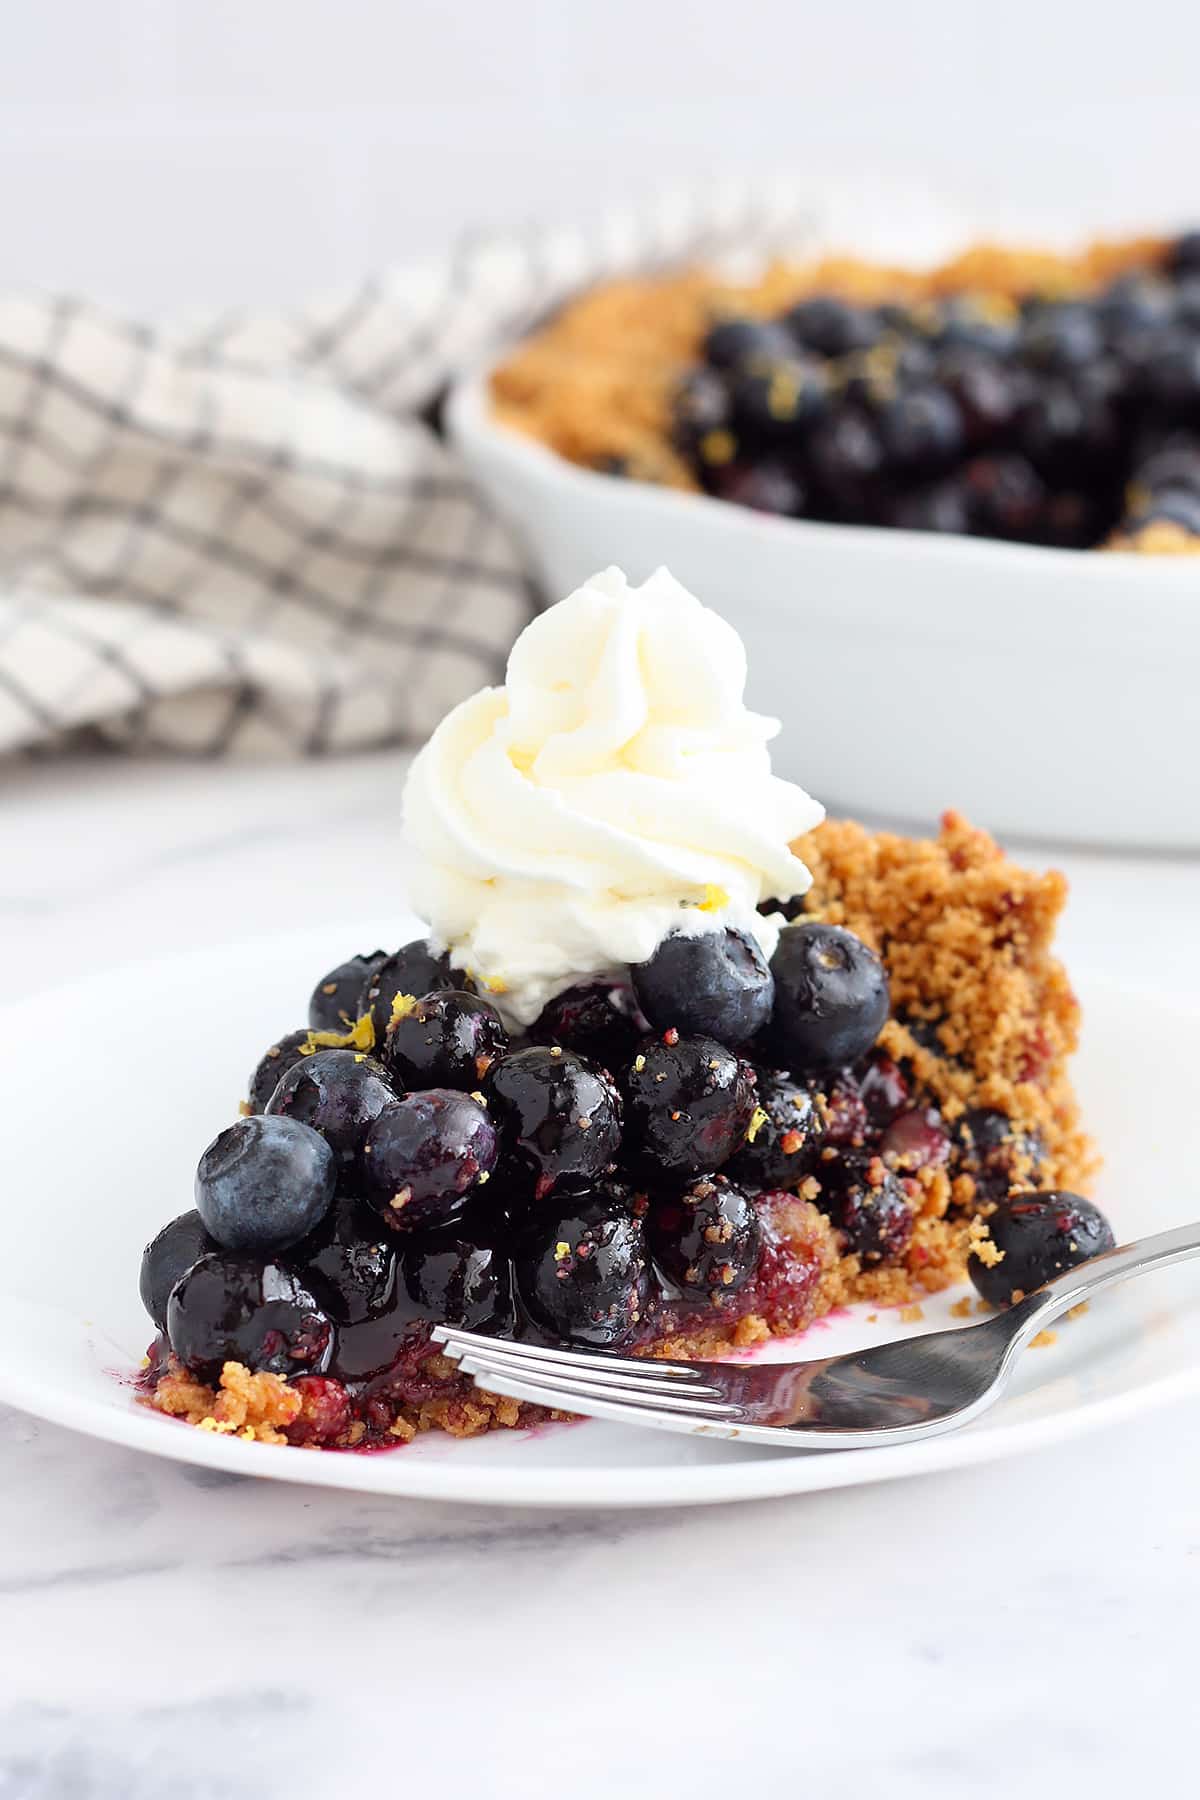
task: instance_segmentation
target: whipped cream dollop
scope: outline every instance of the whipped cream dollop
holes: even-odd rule
[[[530,1024],[550,998],[577,980],[647,960],[665,936],[737,926],[754,934],[769,958],[783,920],[758,914],[759,901],[802,893],[812,878],[787,843],[820,822],[824,810],[803,789],[772,774],[768,746],[780,723],[746,709],[746,652],[736,631],[661,568],[638,588],[612,567],[531,621],[510,653],[505,687],[482,690],[450,712],[412,765],[403,803],[414,902],[457,965],[470,969],[510,1024]]]

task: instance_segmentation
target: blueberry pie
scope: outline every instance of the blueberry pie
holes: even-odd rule
[[[571,460],[611,474],[693,490],[783,517],[973,535],[1064,548],[1104,547],[1156,553],[1200,552],[1200,231],[1171,239],[1095,245],[1079,257],[981,247],[922,274],[834,257],[808,268],[776,264],[754,285],[737,287],[701,271],[613,283],[583,294],[506,360],[492,378],[496,416]]]
[[[209,1432],[352,1451],[394,1447],[431,1428],[462,1436],[536,1421],[538,1410],[480,1392],[430,1342],[436,1322],[594,1349],[705,1356],[795,1333],[842,1303],[906,1306],[969,1275],[994,1304],[1112,1241],[1106,1223],[1082,1195],[1095,1165],[1066,1071],[1077,1033],[1077,1003],[1050,946],[1066,883],[1014,867],[987,835],[948,813],[935,839],[908,839],[829,819],[803,789],[773,773],[767,744],[777,727],[744,706],[745,656],[733,630],[661,570],[639,589],[610,569],[531,624],[511,652],[506,686],[478,693],[449,715],[412,766],[403,802],[415,901],[431,923],[430,939],[352,956],[315,984],[306,1027],[285,1033],[256,1063],[240,1113],[199,1156],[193,1207],[165,1226],[143,1253],[140,1292],[157,1334],[143,1376],[144,1402]],[[830,314],[822,338],[854,329]]]

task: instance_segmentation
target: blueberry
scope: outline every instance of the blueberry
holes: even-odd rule
[[[710,483],[710,490],[716,498],[760,512],[781,517],[802,517],[808,512],[808,491],[803,481],[790,465],[777,458],[764,458],[754,462],[735,464],[719,472]]]
[[[760,1070],[757,1079],[757,1112],[752,1119],[749,1137],[726,1166],[731,1177],[761,1191],[793,1188],[809,1173],[823,1134],[823,1118],[814,1089],[794,1081],[785,1071]]]
[[[1036,1181],[1041,1166],[1042,1148],[1036,1136],[1016,1126],[1006,1113],[993,1108],[974,1108],[961,1115],[955,1125],[955,1172],[970,1175],[974,1181],[977,1196],[985,1201],[1005,1198],[1014,1185],[1027,1186]]]
[[[399,1097],[399,1088],[380,1063],[362,1053],[346,1049],[317,1050],[297,1063],[282,1077],[268,1104],[267,1115],[299,1121],[325,1139],[334,1155],[341,1178],[346,1179],[357,1164],[367,1128],[376,1117]]]
[[[818,1203],[845,1238],[847,1251],[859,1256],[864,1263],[873,1264],[899,1257],[909,1245],[915,1219],[896,1176],[879,1157],[864,1151],[849,1151],[823,1162],[817,1172],[822,1188]]]
[[[530,1179],[535,1199],[543,1199],[565,1177],[595,1178],[613,1162],[621,1142],[621,1106],[618,1092],[607,1073],[575,1053],[556,1046],[533,1045],[498,1062],[489,1076],[486,1091],[500,1122],[501,1140],[510,1165]]]
[[[951,1141],[939,1111],[934,1107],[918,1106],[899,1113],[888,1125],[881,1135],[878,1144],[879,1153],[889,1168],[902,1174],[910,1174],[924,1167],[941,1167],[948,1162],[951,1152]]]
[[[217,1379],[226,1360],[241,1363],[252,1369],[286,1376],[302,1372],[321,1373],[327,1367],[334,1348],[334,1329],[311,1295],[291,1271],[274,1262],[247,1255],[216,1253],[203,1256],[182,1276],[171,1292],[167,1312],[167,1337],[176,1356],[193,1373],[210,1382]]]
[[[1186,433],[1173,434],[1135,462],[1132,479],[1133,487],[1152,495],[1162,490],[1181,490],[1200,495],[1200,440]]]
[[[887,327],[876,311],[855,306],[834,297],[817,295],[800,301],[785,315],[784,322],[793,339],[802,346],[830,359],[870,349],[883,338]]]
[[[974,450],[1007,441],[1030,393],[1029,378],[1020,368],[978,355],[962,354],[946,361],[941,370],[944,387],[957,404],[967,445]]]
[[[1118,348],[1132,335],[1158,330],[1171,322],[1175,301],[1170,285],[1156,276],[1143,273],[1133,273],[1116,278],[1095,301],[1095,316],[1109,345]]]
[[[178,1280],[200,1257],[218,1249],[216,1242],[206,1230],[198,1212],[190,1210],[163,1227],[145,1248],[142,1259],[139,1288],[142,1303],[159,1331],[165,1330],[169,1295]]]
[[[1153,522],[1159,521],[1173,524],[1192,535],[1200,537],[1200,491],[1179,487],[1162,487],[1150,495],[1146,503],[1134,510],[1127,523],[1127,528],[1136,531]]]
[[[448,955],[436,955],[425,940],[416,940],[383,960],[365,982],[359,1001],[359,1013],[370,1015],[373,1023],[375,1045],[381,1046],[391,1019],[393,1003],[398,995],[420,997],[438,989],[452,989],[473,992],[475,984],[465,972],[451,967]]]
[[[390,1025],[381,1052],[387,1070],[407,1087],[457,1087],[469,1091],[480,1086],[493,1064],[508,1051],[508,1035],[494,1006],[474,994],[443,988],[409,1004],[402,999]]]
[[[667,1279],[689,1296],[707,1295],[716,1306],[743,1286],[755,1272],[761,1247],[761,1235],[757,1213],[751,1198],[723,1174],[710,1174],[697,1177],[677,1195],[654,1198],[647,1214],[646,1233],[651,1255]]]
[[[973,458],[964,467],[964,478],[973,529],[980,535],[1018,541],[1032,540],[1038,535],[1046,498],[1045,485],[1027,458],[1013,454]]]
[[[692,935],[674,934],[665,938],[648,961],[634,967],[631,972],[635,996],[650,1025],[660,1031],[672,1026],[682,1033],[714,1037],[727,1044],[739,1044],[751,1038],[769,1018],[774,997],[774,980],[758,943],[750,934],[731,927]]]
[[[965,442],[965,428],[962,414],[953,396],[942,387],[928,385],[901,391],[877,413],[877,425],[885,457],[895,470],[908,474],[944,468],[958,456]]]
[[[309,1005],[309,1024],[312,1030],[343,1032],[355,1023],[359,1015],[359,1003],[364,987],[387,957],[383,949],[368,953],[355,955],[329,972],[314,988]]]
[[[302,1046],[308,1041],[309,1033],[305,1031],[295,1031],[281,1038],[266,1051],[251,1076],[248,1089],[248,1100],[251,1111],[257,1114],[263,1113],[281,1077],[302,1058],[303,1052]]]
[[[1183,234],[1174,241],[1168,255],[1168,269],[1176,277],[1200,273],[1200,230],[1193,230]]]
[[[1069,381],[1058,377],[1044,382],[1023,408],[1019,426],[1019,447],[1043,475],[1056,482],[1067,481],[1111,461],[1120,445],[1120,426],[1110,398],[1080,378]]]
[[[1085,303],[1078,302],[1043,303],[1033,310],[1023,325],[1018,346],[1018,354],[1028,366],[1042,372],[1060,373],[1081,367],[1095,360],[1103,351],[1103,337],[1096,311]]]
[[[1148,360],[1144,370],[1144,381],[1149,398],[1163,417],[1182,422],[1200,423],[1200,335],[1178,333],[1164,341]]]
[[[400,1232],[447,1224],[464,1214],[475,1190],[489,1179],[497,1159],[497,1134],[485,1108],[476,1100],[456,1090],[432,1089],[410,1095],[381,1112],[367,1130],[362,1161],[367,1198],[387,1224]]]
[[[771,965],[776,984],[774,1011],[765,1037],[783,1065],[797,1071],[836,1069],[855,1062],[872,1047],[889,1013],[889,986],[886,971],[877,954],[848,930],[813,920],[783,928]]]
[[[886,459],[878,431],[863,409],[852,404],[840,406],[825,420],[816,426],[805,447],[804,466],[818,486],[829,505],[855,519],[868,516],[871,485],[881,472]]]
[[[932,336],[939,349],[983,353],[998,359],[1007,358],[1017,339],[1016,318],[1012,308],[988,295],[965,294],[946,298],[938,306]]]
[[[861,1146],[868,1133],[870,1123],[865,1102],[858,1084],[849,1070],[843,1070],[829,1083],[823,1111],[823,1146],[844,1150]]]
[[[732,409],[728,384],[713,368],[698,368],[688,372],[676,387],[671,400],[672,442],[690,460],[695,458],[700,441],[710,432],[728,430],[732,420]]]
[[[712,368],[735,369],[752,358],[785,356],[794,352],[794,341],[784,326],[774,321],[750,318],[725,318],[713,324],[706,335],[703,346],[703,358]]]
[[[887,522],[895,528],[943,533],[967,534],[971,529],[972,519],[968,492],[960,476],[954,474],[896,495],[887,508]]]
[[[302,1239],[327,1212],[335,1191],[337,1170],[333,1151],[320,1135],[298,1120],[265,1115],[242,1119],[226,1129],[206,1148],[199,1162],[195,1180],[196,1207],[207,1230],[223,1249],[276,1252]]]
[[[360,1199],[350,1196],[337,1199],[322,1222],[289,1254],[288,1262],[338,1326],[354,1326],[381,1315],[392,1303],[396,1276],[397,1255],[395,1238],[382,1229],[378,1215]]]
[[[682,1037],[672,1028],[661,1036],[644,1040],[627,1073],[626,1082],[630,1145],[651,1166],[684,1173],[709,1172],[721,1167],[744,1142],[755,1113],[756,1087],[753,1069],[711,1036]]]
[[[1031,1293],[1057,1275],[1114,1246],[1115,1238],[1107,1219],[1092,1202],[1068,1192],[1020,1193],[1000,1202],[985,1221],[991,1250],[982,1257],[976,1252],[968,1259],[968,1275],[981,1296],[993,1306],[1010,1304],[1016,1295]]]
[[[905,1074],[887,1054],[877,1053],[870,1061],[858,1081],[858,1089],[870,1126],[877,1130],[887,1126],[907,1104],[910,1096],[910,1086]]]
[[[497,1245],[472,1241],[448,1231],[405,1247],[402,1272],[407,1295],[417,1315],[464,1329],[496,1335],[511,1335],[515,1324],[510,1257]]]
[[[1048,495],[1039,524],[1039,541],[1049,546],[1076,550],[1090,548],[1106,537],[1114,522],[1112,506],[1106,503],[1098,492],[1059,490]]]
[[[755,358],[735,371],[729,383],[735,430],[741,442],[761,446],[792,439],[826,413],[829,403],[829,378],[823,365],[811,358],[794,355],[773,359]]]
[[[625,1066],[648,1027],[637,1008],[631,986],[619,986],[607,981],[574,985],[550,1000],[528,1032],[535,1043],[569,1049],[611,1071]]]
[[[642,1327],[654,1291],[642,1222],[633,1209],[631,1194],[612,1183],[603,1188],[570,1196],[563,1213],[552,1207],[535,1210],[519,1238],[514,1265],[519,1296],[531,1319],[554,1338],[592,1348],[618,1348],[630,1342]]]

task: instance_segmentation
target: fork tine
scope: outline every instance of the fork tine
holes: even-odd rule
[[[462,1368],[468,1355],[472,1364],[509,1370],[516,1375],[526,1371],[531,1379],[577,1379],[601,1386],[654,1395],[665,1394],[684,1395],[689,1398],[720,1398],[720,1390],[710,1383],[681,1383],[676,1380],[659,1378],[655,1361],[650,1359],[631,1365],[628,1373],[610,1367],[598,1357],[582,1363],[580,1367],[565,1367],[541,1355],[530,1346],[463,1350]]]
[[[464,1356],[459,1366],[486,1390],[552,1407],[598,1414],[600,1407],[620,1408],[624,1415],[660,1415],[664,1412],[698,1419],[731,1420],[738,1416],[738,1409],[729,1404],[677,1394],[643,1396],[638,1389],[624,1389],[569,1377],[553,1377],[521,1373],[511,1366],[502,1368],[483,1359]]]
[[[651,1358],[621,1358],[605,1352],[576,1352],[518,1343],[510,1339],[502,1339],[443,1325],[435,1326],[431,1336],[452,1359],[470,1353],[502,1353],[522,1357],[535,1353],[539,1360],[566,1371],[575,1369],[592,1370],[601,1364],[608,1370],[639,1374],[652,1367],[656,1376],[694,1382],[703,1381],[703,1370],[694,1365]]]

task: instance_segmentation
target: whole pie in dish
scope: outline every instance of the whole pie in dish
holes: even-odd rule
[[[201,1155],[193,1209],[167,1225],[144,1251],[140,1291],[158,1332],[143,1375],[145,1402],[202,1429],[271,1442],[359,1450],[396,1446],[431,1428],[463,1436],[537,1421],[539,1410],[480,1392],[430,1342],[436,1322],[588,1348],[703,1357],[799,1333],[829,1309],[853,1302],[903,1308],[969,1274],[986,1300],[1001,1304],[1113,1240],[1085,1193],[1096,1162],[1067,1076],[1079,1009],[1051,943],[1066,883],[1015,867],[987,834],[948,812],[936,837],[912,840],[829,819],[802,789],[773,775],[766,745],[774,725],[744,707],[745,660],[733,631],[662,571],[638,590],[612,569],[533,622],[512,651],[506,688],[485,690],[452,712],[413,766],[404,801],[415,897],[432,922],[431,938],[350,957],[316,983],[306,1025],[265,1050],[238,1117]]]
[[[1065,548],[1103,547],[1165,553],[1200,551],[1200,231],[1176,237],[1096,244],[1077,257],[984,245],[920,273],[837,256],[805,267],[777,263],[753,284],[738,286],[704,269],[606,284],[582,295],[501,364],[492,380],[496,416],[578,464],[619,476],[695,490],[779,516],[974,535]]]

